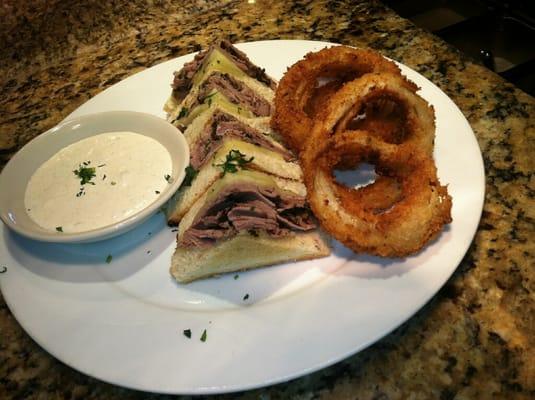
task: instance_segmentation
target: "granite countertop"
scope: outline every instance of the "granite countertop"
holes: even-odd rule
[[[86,1],[6,0],[0,10],[0,91],[0,167],[29,139],[50,128],[91,97],[125,77],[163,61],[200,49],[220,37],[236,42],[270,39],[306,39],[330,41],[372,48],[415,69],[435,83],[456,102],[472,126],[484,157],[486,176],[486,196],[483,214],[475,239],[458,269],[440,292],[410,320],[371,347],[331,367],[290,382],[235,395],[244,399],[505,399],[535,399],[535,281],[534,266],[535,210],[533,199],[535,192],[535,100],[430,34],[419,29],[376,1],[195,1],[145,0]],[[124,389],[85,376],[59,362],[34,343],[14,319],[0,297],[0,399],[88,399],[105,398],[144,399],[161,397]]]

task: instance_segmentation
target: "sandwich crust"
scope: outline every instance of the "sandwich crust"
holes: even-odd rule
[[[178,247],[172,258],[171,274],[179,283],[187,283],[198,279],[226,273],[239,271],[288,262],[294,262],[328,256],[330,252],[327,236],[317,230],[310,232],[299,233],[279,238],[274,238],[262,233],[257,236],[252,236],[246,233],[224,240],[208,249],[204,248],[190,248]]]

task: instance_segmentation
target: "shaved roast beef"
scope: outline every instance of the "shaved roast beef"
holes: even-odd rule
[[[210,50],[209,48],[208,50],[200,52],[196,55],[192,61],[185,63],[183,67],[178,71],[174,72],[174,77],[172,85],[173,90],[172,95],[176,100],[177,102],[181,102],[185,98],[189,92],[192,86],[192,80],[195,74],[200,67],[204,61]]]
[[[289,151],[282,147],[276,146],[266,138],[264,134],[252,127],[240,121],[230,114],[220,111],[216,111],[208,123],[204,126],[203,131],[200,135],[198,140],[194,143],[190,150],[190,162],[192,167],[197,170],[220,148],[225,138],[233,138],[254,144],[263,148],[277,152],[283,156],[287,161],[294,160],[293,156]]]
[[[219,240],[232,237],[241,232],[245,231],[255,234],[261,231],[275,237],[281,237],[289,234],[294,231],[308,231],[316,228],[316,223],[303,197],[285,192],[280,194],[276,189],[259,187],[252,183],[245,182],[232,184],[221,190],[213,202],[204,206],[198,213],[192,224],[184,233],[178,244],[187,247],[206,247],[212,245]]]
[[[265,84],[273,90],[277,89],[276,88],[276,83],[265,73],[265,69],[259,67],[253,64],[247,56],[246,54],[239,50],[228,41],[222,41],[220,44],[220,49],[237,64],[239,68],[250,76]]]

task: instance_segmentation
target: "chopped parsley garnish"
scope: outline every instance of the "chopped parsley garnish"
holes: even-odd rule
[[[178,115],[177,119],[180,119],[187,116],[188,114],[188,108],[184,107],[182,107]]]
[[[7,272],[7,268],[6,266],[2,266],[1,268],[0,266],[0,274],[6,273]]]
[[[254,156],[249,159],[246,159],[244,154],[237,150],[232,149],[226,156],[225,162],[220,164],[216,164],[217,167],[221,167],[223,171],[224,176],[227,172],[234,173],[238,172],[239,169],[243,169],[246,165],[254,160]]]
[[[90,184],[94,185],[95,183],[90,181],[96,176],[96,168],[94,167],[87,167],[90,163],[90,161],[86,161],[79,165],[79,167],[77,170],[73,170],[74,175],[76,175],[79,179],[80,177],[80,183],[81,185]]]
[[[198,173],[198,171],[194,169],[191,165],[188,165],[185,169],[185,176],[184,180],[182,184],[184,186],[191,186],[193,180],[194,180]]]
[[[167,175],[164,175],[165,180],[169,183],[173,182],[172,181],[172,179],[170,175],[169,174],[165,174]]]
[[[116,182],[115,181],[111,181],[111,185],[114,186],[116,185]]]
[[[111,262],[113,258],[113,257],[110,253],[106,258],[106,263],[110,264],[108,263],[112,263]]]
[[[160,191],[156,190],[155,193],[156,194],[160,194]]]
[[[63,232],[63,228],[60,226],[59,226],[55,228],[57,232],[58,231],[59,232]]]
[[[200,338],[200,341],[205,342],[207,338],[207,333],[206,329],[205,329],[202,334]]]
[[[237,274],[234,275],[234,280],[237,280],[239,277],[239,275]]]
[[[84,187],[81,187],[79,191],[76,195],[76,197],[79,197],[86,194],[85,193]]]
[[[249,294],[247,294],[249,293],[245,294],[244,298],[243,296],[243,301],[245,301],[249,298]]]
[[[183,331],[184,337],[185,335],[188,339],[191,338],[191,330],[189,329],[187,329]]]
[[[104,164],[101,164],[96,167],[100,168],[106,166],[105,162]]]

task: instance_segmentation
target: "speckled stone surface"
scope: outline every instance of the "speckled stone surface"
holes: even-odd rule
[[[0,7],[0,167],[29,139],[52,127],[85,101],[125,77],[160,62],[198,49],[223,36],[235,42],[288,38],[322,40],[372,48],[415,69],[435,83],[453,99],[470,122],[482,150],[486,172],[486,197],[482,220],[471,248],[449,282],[421,311],[394,332],[366,350],[327,369],[284,384],[220,398],[263,399],[535,399],[535,283],[534,264],[535,223],[535,100],[467,58],[440,40],[420,30],[379,3],[371,1],[258,1],[252,5],[245,1],[161,1],[34,0],[23,2],[7,0]],[[127,390],[97,381],[68,368],[36,345],[19,326],[0,297],[0,399],[92,399],[103,398],[142,399],[171,398]]]

